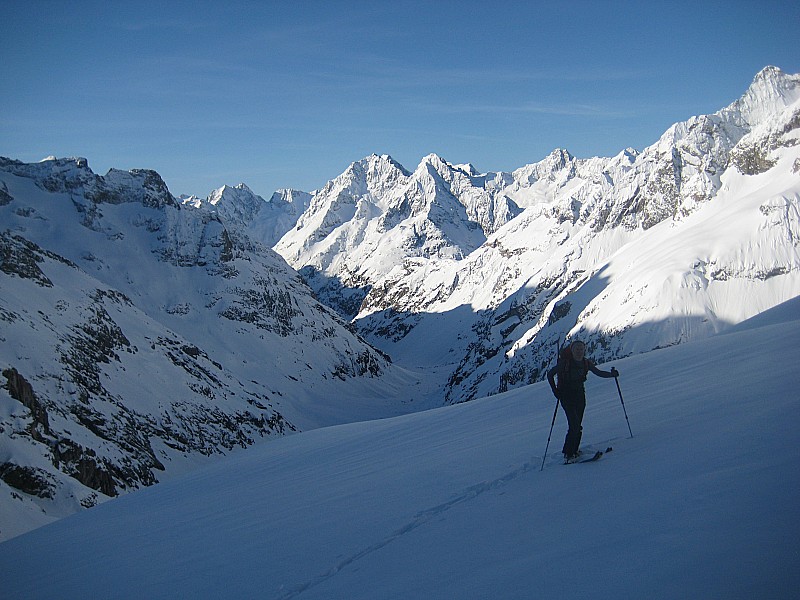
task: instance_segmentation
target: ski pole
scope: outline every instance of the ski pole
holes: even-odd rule
[[[543,458],[541,467],[539,472],[543,471],[544,466],[551,439],[551,437],[558,410],[559,402],[557,398],[554,411],[553,418],[551,423],[550,432],[548,436],[547,443]]]
[[[625,416],[631,439],[633,436],[630,425],[626,409],[625,408],[623,397],[618,380],[618,377],[614,377],[615,381],[618,391],[622,406]]]
[[[552,433],[558,410],[559,400],[560,399],[556,398],[555,408],[552,420],[545,451],[544,454],[541,467],[540,472],[543,471],[544,466],[551,439]],[[560,333],[556,341],[556,346],[557,350],[556,355],[556,363],[557,365],[561,350],[561,346]]]

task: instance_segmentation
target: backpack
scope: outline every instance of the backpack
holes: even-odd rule
[[[589,361],[585,356],[578,364],[572,356],[571,345],[568,345],[561,349],[559,355],[557,376],[558,376],[557,388],[562,389],[564,383],[569,379],[569,374],[572,369],[578,369],[580,373],[580,381],[586,381],[589,369]]]

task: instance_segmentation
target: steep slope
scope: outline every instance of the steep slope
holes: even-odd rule
[[[313,598],[556,598],[580,596],[602,598],[791,598],[800,584],[800,557],[795,550],[800,527],[796,498],[800,491],[798,431],[793,420],[775,417],[800,410],[795,372],[774,367],[784,363],[784,349],[800,344],[799,307],[796,303],[737,332],[617,361],[634,438],[630,440],[614,384],[599,378],[589,379],[585,439],[587,447],[615,449],[596,464],[563,466],[554,452],[540,469],[554,402],[546,384],[540,383],[491,398],[387,420],[322,429],[276,440],[209,468],[85,512],[0,545],[5,594],[22,598],[176,598],[258,597],[268,599]],[[563,436],[564,420],[560,414],[554,435]]]
[[[412,379],[353,334],[337,315],[313,299],[311,292],[277,254],[236,231],[227,229],[214,213],[179,207],[155,171],[111,172],[103,177],[94,174],[83,159],[52,159],[31,165],[5,159],[0,162],[0,290],[0,493],[0,535],[7,537],[121,493],[167,478],[201,458],[251,445],[259,439],[308,428],[402,412],[396,396]]]
[[[800,78],[770,67],[759,73],[743,98],[713,115],[694,118],[671,127],[657,143],[640,153],[628,150],[611,159],[578,160],[559,150],[541,163],[518,170],[502,192],[526,210],[487,238],[485,243],[461,261],[439,259],[408,261],[373,284],[356,319],[366,338],[404,364],[413,364],[425,336],[439,346],[439,363],[455,365],[445,386],[447,401],[459,402],[541,379],[556,341],[566,335],[584,337],[599,359],[606,360],[709,335],[800,293],[800,257],[797,240],[800,197]]]

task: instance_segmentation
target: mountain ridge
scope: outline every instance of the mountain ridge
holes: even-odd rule
[[[737,279],[767,281],[766,274],[786,276],[776,291],[748,289],[758,309],[783,301],[797,292],[798,249],[791,241],[796,230],[798,114],[798,75],[787,75],[769,66],[757,74],[744,96],[716,113],[691,118],[669,128],[655,143],[641,151],[626,149],[613,158],[577,159],[559,148],[543,160],[506,174],[467,175],[451,167],[452,179],[480,185],[470,191],[512,201],[523,210],[487,234],[485,242],[466,253],[407,254],[381,271],[379,262],[364,264],[363,256],[341,253],[311,265],[283,251],[286,238],[276,246],[328,304],[352,319],[356,300],[362,299],[354,320],[372,343],[404,364],[413,359],[415,345],[401,342],[416,326],[435,332],[443,312],[471,307],[461,331],[444,330],[444,336],[468,338],[455,353],[463,353],[456,369],[444,386],[448,401],[462,401],[539,379],[548,356],[555,339],[583,335],[604,360],[671,344],[726,328],[725,312],[738,319],[749,316],[748,312],[717,307],[721,301],[705,297]],[[723,266],[707,253],[689,258],[665,276],[673,283],[660,291],[667,297],[682,297],[680,311],[689,311],[648,343],[623,340],[633,321],[603,328],[598,295],[612,298],[603,285],[591,284],[608,258],[641,238],[664,238],[657,226],[680,230],[692,216],[721,195],[726,200],[713,206],[735,205],[739,193],[765,201],[751,207],[751,222],[788,234],[771,242],[784,263],[776,266],[767,249],[763,259],[749,252],[748,267],[737,263]],[[636,282],[629,282],[630,291],[612,295],[641,321],[649,312],[663,319],[657,298],[648,298],[642,307],[631,307],[630,293],[652,295]],[[694,301],[683,291],[683,277],[700,278]],[[333,281],[340,296],[351,293],[347,310],[326,292]],[[449,167],[446,160],[425,156],[417,170],[434,162],[440,169]],[[765,181],[759,174],[783,183],[750,190]],[[346,223],[336,233],[342,247],[346,247]],[[759,229],[742,231],[745,244],[748,237],[759,238]],[[692,324],[696,313],[708,324],[700,327]],[[720,237],[710,225],[704,235],[713,239]],[[696,269],[697,265],[711,265],[711,273]],[[369,244],[379,248],[386,236]],[[462,187],[461,204],[468,206]],[[296,229],[287,238],[298,239]],[[649,270],[664,270],[654,263]],[[645,255],[646,243],[638,243]],[[649,279],[645,269],[639,277]]]
[[[314,193],[280,189],[267,201],[242,184],[217,188],[205,199],[173,196],[156,171],[141,169],[94,174],[83,157],[28,163],[0,157],[0,290],[0,430],[0,537],[14,535],[116,495],[148,485],[264,438],[352,421],[380,418],[497,394],[541,380],[559,342],[580,337],[599,363],[717,334],[800,293],[800,77],[766,67],[742,97],[719,111],[675,124],[645,150],[625,149],[612,158],[577,159],[564,148],[510,173],[480,173],[471,165],[454,165],[431,153],[411,172],[387,155],[366,156]]]
[[[154,171],[109,171],[105,177],[94,174],[84,158],[29,163],[0,159],[0,209],[3,225],[0,236],[0,494],[0,535],[3,539],[69,513],[159,481],[211,457],[250,446],[261,439],[325,425],[404,412],[396,391],[417,379],[360,339],[338,315],[315,300],[311,291],[279,255],[237,229],[224,226],[219,214],[178,203]]]

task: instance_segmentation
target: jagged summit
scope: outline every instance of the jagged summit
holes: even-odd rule
[[[390,173],[394,171],[399,171],[405,175],[409,174],[402,165],[386,154],[380,155],[374,153],[359,160],[352,162],[344,172],[333,181],[343,178],[362,178],[369,177],[374,179],[385,173]]]
[[[457,164],[452,166],[461,171],[467,175],[472,177],[481,175],[475,166],[470,163],[465,164]]]
[[[282,203],[286,203],[292,205],[296,208],[296,213],[298,216],[304,212],[308,205],[311,194],[299,190],[288,188],[275,191],[270,199],[270,203],[278,205]]]
[[[787,74],[777,66],[767,66],[757,73],[752,82],[745,95],[746,96],[756,88],[771,89],[777,95],[786,97],[790,94],[796,94],[797,87],[800,85],[800,74]],[[792,99],[787,98],[786,104],[792,103]]]
[[[225,185],[211,192],[207,199],[207,203],[219,211],[223,211],[231,216],[229,218],[238,218],[245,222],[251,221],[262,207],[265,202],[263,198],[257,195],[248,188],[243,182],[233,187]]]
[[[755,77],[744,95],[727,107],[721,110],[718,114],[735,122],[740,122],[745,126],[752,127],[770,118],[800,99],[800,74],[788,75],[778,68],[773,66],[768,66],[761,70]]]
[[[132,202],[136,202],[152,208],[161,208],[178,205],[161,176],[155,171],[147,169],[133,169],[129,171],[110,169],[105,176],[96,175],[89,167],[87,159],[81,157],[65,158],[49,158],[37,163],[25,163],[0,157],[0,168],[9,173],[32,180],[39,187],[49,192],[73,193],[87,198],[96,203],[118,204]]]
[[[289,189],[276,191],[268,201],[256,194],[244,182],[232,187],[227,185],[214,190],[204,199],[193,197],[184,198],[182,202],[184,206],[213,213],[230,227],[249,234],[253,239],[269,247],[273,246],[288,230],[295,226],[298,218],[308,207],[312,195],[305,192]]]

